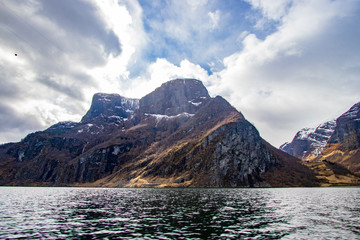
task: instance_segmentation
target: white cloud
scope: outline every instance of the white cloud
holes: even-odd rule
[[[349,64],[347,53],[338,58],[332,55],[337,49],[331,49],[337,41],[349,38],[353,30],[347,26],[346,16],[351,17],[354,1],[295,1],[287,11],[283,10],[276,16],[276,9],[285,9],[289,1],[279,1],[273,7],[263,1],[252,1],[255,7],[260,7],[263,11],[265,16],[282,20],[277,30],[263,40],[259,39],[253,34],[248,35],[243,39],[244,49],[224,59],[225,69],[218,73],[218,82],[214,82],[213,89],[226,96],[231,103],[244,113],[247,118],[253,122],[265,139],[270,140],[274,145],[279,145],[286,140],[290,140],[295,132],[308,124],[317,124],[326,119],[333,116],[329,116],[334,109],[338,112],[359,100],[359,94],[351,90],[356,85],[360,87],[354,78],[347,77],[353,73],[340,69]],[[338,29],[348,29],[345,36],[341,35],[337,36]],[[352,50],[359,53],[359,46]],[[332,28],[334,24],[338,25],[336,29]],[[349,63],[354,63],[353,56]],[[335,87],[339,83],[341,87]],[[351,91],[351,97],[347,96]],[[349,78],[344,81],[344,77]]]
[[[211,30],[213,30],[219,27],[220,16],[220,12],[221,11],[217,10],[214,12],[208,12],[208,15],[210,19],[210,25]]]
[[[110,92],[121,88],[121,81],[128,80],[130,74],[129,69],[132,64],[140,64],[135,61],[140,61],[141,52],[147,43],[147,38],[143,28],[141,19],[142,13],[141,7],[135,1],[128,1],[119,4],[118,1],[93,1],[98,6],[100,15],[107,25],[109,30],[113,30],[118,38],[122,48],[121,54],[117,56],[109,55],[106,61],[106,65],[95,68],[90,71],[91,75],[103,81],[97,91]],[[93,92],[88,96],[88,98],[92,96]]]
[[[158,87],[163,83],[170,80],[178,78],[189,78],[200,79],[206,84],[209,77],[208,73],[201,66],[192,63],[186,59],[182,60],[179,66],[177,66],[162,58],[158,58],[154,63],[150,64],[147,70],[147,78],[138,78],[132,80],[131,85],[127,86],[126,96],[131,96],[135,97],[140,98],[144,96],[154,90]]]
[[[246,0],[255,8],[259,8],[262,12],[264,17],[274,20],[279,20],[285,15],[286,15],[288,7],[289,7],[292,1],[290,0],[274,0],[270,1],[266,0]]]

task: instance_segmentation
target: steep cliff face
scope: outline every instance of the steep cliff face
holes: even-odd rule
[[[110,94],[98,93],[93,96],[91,107],[88,112],[84,116],[81,121],[82,123],[89,122],[99,117],[104,117],[125,118],[123,119],[131,118],[134,112],[138,107],[139,103],[139,99],[132,99],[123,97],[117,94]]]
[[[329,141],[330,144],[338,143],[342,143],[343,146],[350,150],[359,148],[360,138],[360,103],[358,103],[353,106],[336,120],[336,128]]]
[[[171,116],[177,115],[185,112],[190,114],[194,114],[210,97],[207,90],[204,86],[201,81],[193,79],[177,79],[165,83],[160,87],[153,92],[140,99],[140,109],[142,113],[157,114]]]
[[[263,140],[254,126],[247,121],[242,114],[221,97],[211,98],[200,81],[191,79],[178,79],[166,83],[140,100],[124,98],[116,94],[95,94],[90,109],[80,123],[66,122],[58,123],[44,131],[31,134],[19,143],[0,145],[0,185],[48,185],[57,186],[72,185],[126,187],[161,186],[206,186],[211,187],[264,186],[313,186],[317,184],[313,174],[296,160],[289,161],[290,156],[275,149]],[[295,174],[283,174],[290,168]],[[281,176],[282,183],[273,179]]]

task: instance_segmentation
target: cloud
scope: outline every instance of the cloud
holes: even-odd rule
[[[124,92],[125,95],[140,98],[144,96],[154,90],[158,87],[163,83],[168,81],[172,79],[181,78],[188,78],[201,79],[206,85],[210,77],[205,69],[203,69],[200,65],[192,63],[186,59],[182,61],[179,66],[175,65],[163,58],[159,58],[153,63],[148,66],[147,71],[147,77],[143,78],[132,79],[131,85],[127,86],[123,86]],[[146,86],[146,88],[143,87]]]
[[[246,0],[254,7],[252,8],[260,9],[264,18],[267,18],[273,20],[281,20],[282,17],[286,15],[288,10],[292,3],[292,1],[290,0],[275,0],[271,1],[261,0]]]
[[[20,133],[24,138],[24,133],[29,133],[32,131],[38,130],[42,128],[41,122],[38,122],[37,116],[30,114],[20,114],[13,109],[5,105],[0,103],[0,132],[2,133],[0,136],[0,142],[7,142],[12,141],[13,137],[17,138]]]
[[[0,78],[1,91],[0,99],[8,108],[2,108],[0,114],[12,116],[14,123],[34,129],[24,122],[22,116],[35,116],[38,129],[44,128],[58,121],[69,120],[79,120],[82,114],[86,112],[91,95],[99,89],[102,83],[108,86],[106,79],[101,82],[89,70],[106,66],[109,58],[115,58],[123,54],[123,50],[118,37],[111,28],[107,28],[106,24],[95,5],[82,1],[74,1],[70,4],[64,2],[34,1],[0,1],[0,45],[0,67],[1,71]],[[25,127],[10,125],[7,134],[13,129],[14,134],[8,134],[13,137],[18,133],[17,140],[22,136],[21,132]],[[9,118],[1,117],[1,125],[6,126]],[[16,139],[7,137],[8,142]]]
[[[217,27],[218,29],[220,18],[220,12],[221,11],[217,10],[214,12],[208,12],[208,15],[210,19],[211,29],[212,30],[216,29]]]
[[[199,64],[210,72],[217,71],[223,67],[221,60],[235,51],[239,50],[241,42],[237,40],[240,34],[248,28],[248,20],[244,18],[246,10],[250,8],[248,4],[233,4],[233,2],[203,1],[161,1],[161,4],[149,4],[145,1],[142,1],[144,10],[144,23],[149,40],[149,46],[145,52],[147,58],[151,61],[156,61],[157,58],[165,58],[175,64],[179,64],[184,58]],[[229,8],[233,8],[234,13],[229,14]]]
[[[269,35],[262,41],[253,34],[248,35],[243,39],[244,49],[224,59],[225,69],[218,73],[218,82],[214,82],[213,88],[218,89],[220,94],[222,93],[257,126],[265,139],[270,139],[273,144],[279,145],[283,142],[285,137],[290,140],[295,132],[308,124],[315,125],[332,116],[332,112],[342,113],[340,109],[344,110],[359,100],[360,94],[353,89],[359,89],[360,85],[355,76],[359,61],[360,47],[353,44],[360,35],[355,25],[359,17],[353,15],[358,7],[354,1],[308,1],[294,2],[289,6],[288,1],[279,1],[277,8],[288,10],[275,13],[283,15],[274,15],[273,6],[267,5],[260,1],[253,1],[255,7],[261,8],[265,16],[280,20],[280,24],[275,32]]]

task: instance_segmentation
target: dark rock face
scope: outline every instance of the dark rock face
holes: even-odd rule
[[[349,110],[339,117],[336,121],[336,128],[329,141],[329,143],[343,143],[343,145],[349,149],[356,149],[360,147],[360,103],[356,103],[358,104],[353,105]]]
[[[180,114],[184,112],[192,114],[196,112],[210,97],[206,89],[203,84],[199,80],[189,79],[176,79],[163,84],[153,92],[147,95],[140,100],[140,109],[142,113],[159,114],[171,116]]]
[[[234,123],[230,123],[219,128],[204,139],[202,143],[202,147],[205,148],[210,145],[215,145],[216,146],[212,155],[213,163],[214,167],[211,179],[212,185],[220,187],[250,186],[254,186],[262,182],[261,175],[269,168],[277,163],[277,161],[267,148],[264,145],[256,128],[246,121],[239,121]]]
[[[110,94],[96,93],[93,97],[91,106],[89,110],[86,114],[82,119],[81,122],[89,122],[94,119],[101,116],[105,116],[109,117],[112,116],[124,118],[130,118],[134,112],[138,108],[139,100],[135,99],[131,99],[123,97],[117,94]]]
[[[221,97],[211,98],[200,81],[192,79],[177,79],[166,83],[140,100],[128,99],[115,94],[95,94],[90,108],[80,123],[64,122],[56,124],[44,131],[31,134],[19,143],[0,145],[0,185],[31,185],[70,186],[74,185],[124,187],[164,186],[181,187],[192,186],[225,187],[248,186],[269,186],[272,177],[263,177],[269,171],[276,175],[281,166],[284,173],[284,166],[291,166],[292,170],[299,172],[299,177],[282,174],[283,185],[276,182],[276,186],[302,186],[317,185],[316,180],[302,182],[303,174],[312,175],[296,160],[291,160],[291,164],[285,164],[290,156],[273,148],[262,139],[255,127],[245,120],[244,116]]]

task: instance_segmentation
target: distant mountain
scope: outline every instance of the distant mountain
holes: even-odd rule
[[[336,121],[332,120],[321,124],[316,128],[303,128],[296,134],[291,143],[286,143],[280,146],[280,149],[296,157],[303,159],[310,157],[316,157],[321,153],[327,142],[332,135],[335,129],[336,125]]]
[[[280,149],[292,155],[300,158],[304,160],[306,165],[315,170],[319,178],[326,182],[330,185],[351,183],[356,184],[360,184],[360,153],[360,103],[357,103],[334,121],[326,122],[315,129],[303,129],[296,134],[292,142],[283,144]]]
[[[193,79],[176,79],[163,84],[154,91],[139,100],[126,98],[116,94],[95,94],[90,108],[80,122],[60,122],[43,131],[30,134],[20,142],[0,145],[0,185],[65,186],[151,187],[186,187],[190,186],[207,187],[268,186],[315,186],[319,184],[313,172],[305,166],[296,158],[276,149],[261,138],[256,128],[245,119],[243,115],[230,105],[226,100],[219,96],[211,98],[201,81]]]

